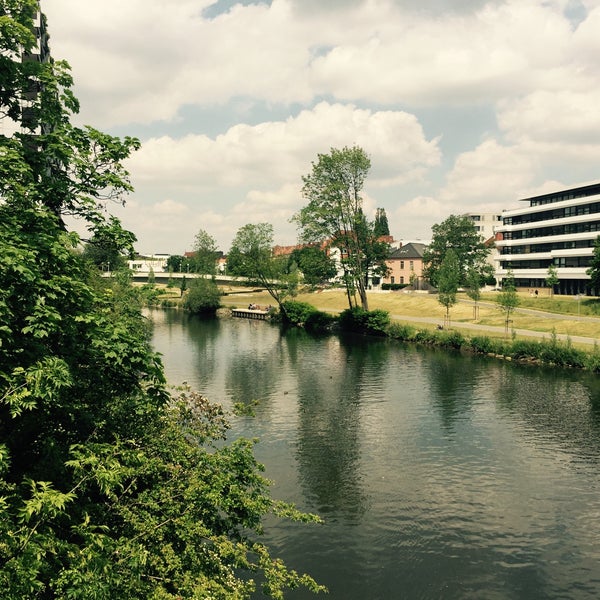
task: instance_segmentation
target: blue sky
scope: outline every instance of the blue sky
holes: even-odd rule
[[[289,219],[305,202],[300,194],[302,176],[310,172],[311,162],[334,147],[360,145],[369,155],[373,164],[364,191],[365,207],[372,216],[378,206],[386,209],[392,235],[399,240],[428,240],[432,226],[454,212],[496,212],[516,206],[519,198],[600,179],[600,0],[322,0],[236,0],[40,0],[48,19],[53,56],[70,62],[82,108],[77,120],[113,134],[139,136],[143,147],[127,162],[136,189],[124,207],[109,207],[138,236],[138,251],[180,253],[192,248],[195,234],[202,228],[215,237],[221,250],[227,251],[238,228],[249,222],[272,222],[278,244],[295,244],[296,232]]]

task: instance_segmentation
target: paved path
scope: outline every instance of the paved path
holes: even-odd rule
[[[600,318],[585,316],[569,316],[532,309],[524,308],[517,308],[516,312],[563,320],[566,318],[576,321],[586,321],[600,323]],[[502,335],[506,332],[504,326],[496,326],[484,325],[467,322],[451,321],[452,328],[484,332],[493,332]],[[427,317],[415,317],[395,314],[391,316],[392,320],[396,320],[408,322],[436,324],[443,325],[443,319]],[[569,340],[574,343],[587,344],[593,345],[600,342],[597,338],[570,335],[557,333],[555,338],[565,341]],[[541,332],[529,329],[513,329],[517,335],[550,340],[551,334],[547,332]],[[494,303],[479,302],[480,306],[498,306]],[[473,301],[460,300],[468,304],[473,304]]]

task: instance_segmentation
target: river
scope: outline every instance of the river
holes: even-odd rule
[[[296,503],[300,509],[321,514],[324,525],[268,522],[265,540],[293,569],[308,572],[330,589],[329,597],[336,600],[441,599],[513,600],[594,599],[600,597],[600,379],[586,373],[528,366],[407,345],[387,340],[334,336],[315,339],[302,330],[283,331],[265,322],[229,319],[207,321],[174,311],[153,311],[155,349],[161,353],[170,383],[186,382],[211,399],[231,408],[233,402],[258,402],[255,417],[234,417],[232,436],[258,437],[256,453],[273,482],[272,495]],[[302,590],[288,594],[293,599],[319,597]]]

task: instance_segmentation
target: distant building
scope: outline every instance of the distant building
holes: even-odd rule
[[[465,213],[465,216],[472,220],[476,230],[483,238],[486,241],[494,237],[496,227],[502,225],[502,215],[495,213]]]
[[[502,212],[502,225],[496,229],[496,245],[500,254],[496,277],[501,281],[511,269],[517,287],[523,289],[538,289],[546,287],[549,265],[557,267],[559,282],[554,291],[561,294],[583,294],[600,295],[600,290],[590,290],[590,279],[586,272],[590,265],[594,242],[600,233],[600,182],[596,184],[567,189],[524,199],[528,206]]]
[[[408,285],[412,283],[422,281],[423,277],[423,255],[427,246],[423,243],[411,242],[394,249],[391,253],[386,263],[389,269],[388,275],[383,279],[383,283],[394,284],[404,284]]]
[[[151,270],[156,273],[165,271],[167,268],[167,262],[170,255],[168,254],[153,254],[146,256],[139,256],[134,260],[129,260],[128,265],[129,269],[135,272],[150,272]]]

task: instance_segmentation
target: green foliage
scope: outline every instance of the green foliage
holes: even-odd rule
[[[346,288],[350,308],[357,305],[355,295],[359,295],[362,308],[368,311],[368,302],[366,290],[369,275],[382,275],[387,273],[386,260],[389,254],[389,245],[379,240],[373,223],[369,221],[363,213],[361,192],[371,164],[369,158],[361,147],[345,148],[341,150],[332,148],[330,154],[319,154],[317,162],[313,162],[311,173],[303,177],[303,195],[309,202],[292,218],[300,228],[302,241],[311,244],[323,245],[339,250],[342,272],[342,281]]]
[[[553,263],[548,266],[546,281],[545,279],[546,284],[550,289],[552,296],[554,292],[554,286],[559,283],[558,271],[555,265]]]
[[[466,216],[451,215],[443,222],[432,227],[432,241],[425,251],[424,256],[424,275],[434,286],[438,287],[440,268],[448,250],[452,249],[456,254],[459,266],[459,286],[466,284],[466,275],[469,269],[476,269],[483,278],[488,268],[486,258],[491,250],[484,243],[472,220]]]
[[[388,290],[395,291],[408,287],[409,284],[403,283],[382,283],[381,288],[383,290]]]
[[[408,341],[413,340],[415,335],[416,330],[413,326],[405,324],[395,323],[391,323],[388,328],[387,333],[390,338],[399,340],[404,341]]]
[[[450,309],[456,302],[456,296],[459,284],[460,274],[460,266],[456,252],[451,248],[446,253],[441,263],[438,275],[438,300],[446,309],[446,316],[445,318],[446,324],[450,324]]]
[[[499,307],[505,314],[505,331],[508,332],[510,321],[510,317],[511,315],[519,304],[519,300],[514,283],[514,278],[511,270],[509,271],[502,283],[502,289],[498,295],[497,300]]]
[[[344,310],[339,317],[340,328],[344,331],[354,332],[372,335],[385,335],[390,322],[389,312],[379,309],[372,311],[367,311],[358,306],[353,308]]]
[[[598,236],[594,242],[593,251],[592,257],[590,261],[590,267],[586,270],[586,274],[590,276],[590,287],[595,290],[600,290],[600,236]]]
[[[318,285],[326,282],[336,276],[337,270],[334,262],[328,255],[326,251],[316,246],[307,246],[300,249],[295,249],[290,256],[290,262],[295,262],[302,273],[304,282],[310,285]]]
[[[273,252],[273,226],[267,222],[257,224],[248,224],[240,228],[234,238],[228,257],[229,271],[237,275],[244,276],[264,287],[279,306],[284,318],[285,311],[281,304],[285,298],[296,295],[298,280],[298,271],[293,265],[289,265],[287,257],[283,256],[275,256]]]
[[[309,316],[317,311],[316,308],[308,303],[288,300],[282,303],[284,309],[288,319],[291,324],[298,324],[305,323]]]
[[[325,312],[319,311],[314,311],[309,314],[304,323],[305,330],[315,334],[320,334],[329,332],[337,321],[337,318]]]
[[[0,90],[0,104],[5,118],[19,121],[21,94],[33,76],[43,84],[28,124],[13,123],[14,137],[0,136],[0,425],[0,591],[5,600],[36,598],[103,599],[250,598],[260,580],[271,597],[281,598],[286,587],[319,588],[312,579],[289,570],[258,541],[264,520],[269,514],[303,521],[316,519],[270,497],[269,484],[253,454],[253,442],[243,439],[224,444],[227,426],[222,410],[195,394],[184,393],[172,399],[167,391],[162,366],[149,344],[148,325],[141,313],[141,295],[132,289],[130,273],[123,271],[106,280],[77,251],[79,236],[65,231],[64,214],[79,218],[110,247],[122,248],[123,241],[132,240],[116,221],[106,217],[103,200],[118,199],[131,188],[122,162],[139,143],[131,139],[120,140],[89,128],[77,129],[68,122],[76,107],[66,64],[22,61],[17,53],[22,47],[33,48],[33,18],[38,2],[24,0],[3,3],[0,18]]]
[[[125,268],[127,264],[126,261],[127,257],[133,258],[134,252],[133,246],[136,240],[136,238],[134,234],[123,229],[119,221],[115,217],[110,217],[106,223],[95,223],[92,228],[93,234],[89,241],[85,244],[83,254],[85,258],[89,260],[101,271],[116,271]]]
[[[501,341],[485,336],[474,336],[469,341],[469,346],[471,350],[477,353],[488,354],[502,354],[504,350]]]
[[[216,262],[219,255],[215,239],[202,228],[195,236],[194,245],[194,255],[191,262],[193,266],[192,270],[197,273],[214,275],[216,268]]]
[[[374,235],[378,237],[385,236],[389,236],[390,234],[389,226],[387,217],[386,212],[384,208],[377,208],[376,213],[374,224]]]
[[[189,290],[183,301],[183,305],[185,309],[194,314],[205,314],[210,313],[214,314],[221,304],[221,293],[215,281],[207,278],[199,277],[190,281]]]

